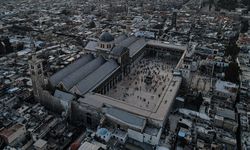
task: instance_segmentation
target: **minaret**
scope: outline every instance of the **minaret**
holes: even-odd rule
[[[42,60],[37,58],[34,47],[34,46],[33,42],[31,45],[32,45],[31,47],[33,52],[32,57],[32,58],[29,62],[29,67],[31,79],[32,80],[33,92],[35,99],[38,100],[41,98],[41,91],[43,90],[44,82],[44,76]]]

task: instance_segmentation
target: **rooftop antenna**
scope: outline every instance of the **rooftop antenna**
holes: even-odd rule
[[[125,0],[126,6],[126,16],[130,15],[129,14],[129,7],[128,0]]]

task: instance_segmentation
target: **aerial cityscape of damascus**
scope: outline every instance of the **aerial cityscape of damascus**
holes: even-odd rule
[[[250,0],[0,0],[0,150],[250,150]]]

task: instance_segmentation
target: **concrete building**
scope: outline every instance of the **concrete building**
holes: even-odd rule
[[[236,98],[238,91],[239,86],[233,83],[228,82],[224,81],[218,80],[215,85],[215,95],[219,97],[222,97],[228,99],[232,99],[230,100],[235,101],[236,99]]]
[[[238,123],[237,119],[238,120],[236,115],[235,112],[229,109],[227,109],[217,108],[216,113],[214,120],[215,126],[222,127],[227,130],[231,131],[236,132],[238,127]]]
[[[4,138],[5,143],[10,145],[18,141],[18,139],[20,139],[24,137],[26,132],[26,129],[24,125],[20,124],[16,124],[14,125],[9,128],[4,129],[1,131],[0,132],[0,136],[3,140]]]
[[[40,139],[36,141],[33,145],[36,150],[46,150],[47,148],[47,141],[43,140],[44,139]]]
[[[91,143],[86,141],[86,142],[83,143],[78,150],[100,150],[104,149],[105,150],[107,149],[106,146],[102,145],[104,144],[98,143]]]

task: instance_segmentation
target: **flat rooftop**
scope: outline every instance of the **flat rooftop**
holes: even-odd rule
[[[203,93],[208,93],[210,90],[212,86],[211,83],[211,78],[209,77],[203,76],[205,75],[200,75],[196,73],[192,73],[190,78],[191,80],[190,79],[191,83],[191,88],[196,89],[199,91],[201,91]]]

